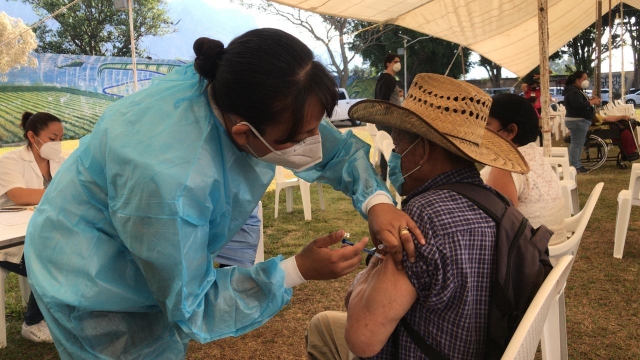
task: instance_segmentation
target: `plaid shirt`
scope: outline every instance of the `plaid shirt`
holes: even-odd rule
[[[483,183],[475,166],[442,173],[408,196],[403,203],[403,209],[417,224],[428,243],[423,247],[416,242],[416,262],[410,264],[405,253],[404,265],[409,278],[419,296],[405,316],[411,324],[432,346],[449,359],[483,359],[487,330],[491,275],[495,262],[494,254],[496,230],[495,222],[465,198],[451,191],[428,191],[440,185],[456,182]],[[421,351],[415,346],[402,327],[398,326],[379,354],[372,359],[426,359]]]

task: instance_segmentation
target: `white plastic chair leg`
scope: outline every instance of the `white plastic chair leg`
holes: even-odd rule
[[[566,315],[564,291],[552,302],[547,318],[545,322],[541,339],[541,352],[543,360],[567,360],[568,358],[567,336],[566,329]]]
[[[560,331],[559,320],[558,297],[552,301],[543,329],[541,340],[541,351],[543,360],[560,360]]]
[[[275,194],[275,214],[274,218],[276,218],[278,217],[279,205],[279,198],[280,190],[282,190],[278,187],[276,187]]]
[[[580,212],[579,200],[578,195],[578,191],[577,187],[572,189],[571,190],[571,214],[574,215]]]
[[[23,306],[26,307],[29,298],[31,293],[31,289],[27,278],[22,276],[18,276],[18,279],[19,285],[22,301]]]
[[[293,189],[292,187],[288,187],[285,189],[286,193],[286,211],[288,212],[292,212],[293,210]]]
[[[568,343],[566,321],[566,314],[565,295],[564,290],[560,295],[558,299],[559,328],[560,334],[560,350],[561,360],[568,360]]]
[[[260,236],[255,259],[254,264],[265,261],[264,260],[264,241],[263,224],[264,220],[263,213],[262,202],[260,201],[258,205],[258,216],[260,220],[260,229],[259,236]]]
[[[306,182],[307,181],[300,180],[300,188],[303,206],[305,220],[310,220],[312,219],[311,215],[311,211],[310,188],[310,183]]]
[[[10,271],[0,268],[0,348],[5,348],[7,345],[6,331],[5,304],[5,280]]]
[[[627,190],[622,190],[618,196],[618,205],[616,223],[614,248],[613,257],[621,259],[623,256],[623,252],[630,218],[631,204],[630,192]]]

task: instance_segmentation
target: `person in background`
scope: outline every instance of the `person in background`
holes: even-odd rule
[[[480,174],[485,183],[505,195],[530,222],[534,228],[545,225],[554,233],[548,245],[554,245],[567,240],[563,211],[564,201],[558,177],[551,165],[545,162],[541,149],[535,142],[537,134],[538,116],[527,100],[515,94],[499,94],[494,96],[486,126],[514,143],[529,165],[530,172],[526,174],[515,173],[489,166],[483,168]]]
[[[540,75],[536,73],[533,77],[532,82],[528,85],[525,92],[524,97],[529,100],[531,105],[535,109],[538,119],[537,132],[537,136],[540,142],[539,146],[543,146],[543,141],[542,130],[540,121],[541,111],[541,98]]]
[[[418,246],[416,261],[412,263],[405,258],[404,269],[398,269],[387,259],[374,258],[364,271],[357,275],[346,297],[347,312],[322,312],[310,321],[307,334],[307,354],[312,359],[335,359],[350,360],[354,356],[378,359],[427,359],[410,338],[403,323],[408,324],[446,359],[483,359],[488,329],[490,286],[496,255],[496,223],[479,208],[458,193],[437,187],[453,183],[465,183],[487,189],[476,167],[476,162],[519,173],[527,173],[527,163],[513,144],[485,126],[492,100],[490,96],[474,85],[437,74],[417,74],[402,107],[373,100],[364,100],[350,108],[350,117],[362,121],[393,126],[392,138],[396,149],[389,161],[389,175],[393,186],[406,196],[402,208],[416,222],[428,241],[425,246]]]
[[[50,113],[42,112],[34,113],[24,112],[20,124],[24,132],[23,136],[27,140],[27,144],[0,157],[0,207],[15,205],[37,205],[40,201],[49,184],[64,160],[61,149],[61,143],[64,133],[63,125],[60,119]],[[21,331],[22,337],[35,342],[53,343],[49,330],[35,298],[30,294]],[[24,247],[20,246],[0,251],[0,266],[21,276],[27,276],[23,255]],[[47,251],[45,245],[40,251]]]
[[[388,53],[385,57],[384,61],[385,71],[381,73],[377,80],[375,90],[375,99],[387,101],[400,106],[402,102],[400,95],[401,90],[398,86],[395,76],[401,69],[400,57],[394,53]],[[387,178],[387,160],[381,155],[380,162],[381,177],[384,182]],[[389,126],[380,125],[376,125],[377,129],[381,131],[384,131],[390,134],[392,130]]]
[[[259,206],[256,207],[245,224],[241,228],[221,250],[216,256],[215,261],[219,263],[220,268],[231,266],[238,266],[246,268],[253,266],[255,261],[260,238],[260,230],[261,220],[258,215]]]
[[[571,139],[569,147],[569,157],[570,165],[574,167],[578,173],[587,173],[590,171],[582,166],[581,159],[582,149],[586,141],[586,136],[595,113],[594,105],[601,104],[601,99],[597,97],[589,99],[583,91],[589,87],[589,80],[586,72],[579,70],[568,76],[566,81],[564,93],[564,104],[566,109],[565,122],[566,128],[570,131]]]
[[[285,260],[281,255],[247,268],[237,266],[214,268],[213,259],[247,221],[275,176],[276,164],[292,170],[307,182],[325,182],[350,197],[354,206],[367,219],[374,244],[385,244],[389,256],[402,267],[403,247],[415,261],[415,248],[411,233],[424,245],[424,239],[412,219],[394,207],[391,196],[369,161],[369,146],[349,131],[341,134],[325,117],[333,112],[338,97],[335,80],[304,43],[279,29],[254,29],[232,40],[227,47],[214,39],[200,38],[194,42],[195,62],[174,69],[168,76],[156,77],[150,87],[112,103],[105,111],[91,134],[81,139],[78,149],[67,159],[32,218],[26,236],[25,257],[31,283],[61,358],[184,359],[190,339],[203,343],[246,333],[264,324],[289,302],[295,286],[307,280],[323,280],[341,277],[360,266],[366,237],[352,247],[330,249],[344,237],[343,229],[311,241],[297,254]],[[41,252],[40,248],[52,248],[56,252]]]

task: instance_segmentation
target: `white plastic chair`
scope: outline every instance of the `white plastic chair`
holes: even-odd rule
[[[574,216],[565,220],[565,228],[567,232],[572,234],[568,240],[559,244],[549,246],[549,255],[551,263],[556,266],[563,257],[569,255],[576,256],[583,235],[603,188],[604,182],[596,184],[582,210]],[[568,358],[566,325],[566,314],[564,292],[561,292],[558,297],[558,301],[555,302],[545,325],[542,344],[542,356],[544,360],[565,360]]]
[[[260,225],[259,236],[260,236],[258,245],[255,259],[254,264],[265,261],[264,260],[264,235],[263,231],[264,225],[263,227],[264,222],[262,202],[260,201],[258,205],[258,217],[260,220]]]
[[[393,146],[393,142],[391,136],[387,132],[383,131],[378,131],[377,135],[376,136],[376,144],[378,148],[381,151],[381,155],[388,161],[390,157],[391,151],[394,147]],[[391,142],[392,146],[391,147],[386,149],[386,153],[383,147],[386,141]],[[390,187],[390,181],[388,175],[387,177],[386,184],[389,189]]]
[[[544,161],[552,167],[558,175],[562,193],[565,201],[565,217],[568,217],[578,212],[579,206],[579,202],[577,188],[577,181],[569,176],[564,176],[564,174],[572,174],[571,167],[569,166],[569,162],[567,158],[555,157],[545,157]]]
[[[371,161],[374,166],[379,164],[380,162],[380,158],[381,154],[380,149],[377,145],[376,140],[378,130],[374,124],[368,123],[366,125],[367,130],[371,137],[373,146],[372,145],[372,149],[373,153],[372,154]]]
[[[284,168],[277,166],[276,167],[275,213],[275,218],[278,218],[279,204],[279,194],[282,189],[286,189],[286,206],[287,212],[293,212],[293,191],[292,187],[299,186],[301,194],[305,220],[312,220],[311,213],[310,186],[311,184],[299,178],[286,179],[284,173]],[[318,192],[321,211],[325,209],[325,205],[323,196],[322,185],[318,182]]]
[[[10,271],[0,267],[0,348],[4,348],[7,346],[6,329],[5,287],[5,281]],[[27,279],[25,277],[19,276],[19,283],[23,306],[26,306],[31,290],[28,283]]]
[[[562,113],[560,112],[558,107],[558,111],[554,111],[551,109],[549,114],[551,122],[551,131],[554,136],[556,141],[558,141],[560,136],[561,128]]]
[[[542,340],[544,345],[544,338],[541,336],[549,313],[558,299],[563,290],[572,267],[574,257],[569,255],[562,258],[546,278],[527,310],[506,349],[502,357],[503,360],[529,360],[534,359],[538,347],[538,343]]]
[[[392,139],[390,135],[384,131],[379,131],[377,138],[377,143],[382,155],[388,161],[395,146],[394,145]],[[401,205],[402,198],[396,188],[396,194],[395,199],[397,203],[397,208],[400,209]],[[386,185],[388,189],[391,189],[392,187],[389,176],[387,176]]]
[[[632,164],[632,166],[629,184],[629,188],[620,191],[617,198],[618,204],[617,216],[616,221],[615,238],[613,256],[620,259],[623,257],[623,252],[626,239],[632,206],[640,206],[640,164]]]

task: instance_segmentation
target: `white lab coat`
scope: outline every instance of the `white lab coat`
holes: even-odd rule
[[[36,189],[44,189],[43,176],[36,162],[32,152],[26,145],[0,156],[0,207],[15,205],[5,194],[10,190],[18,187]],[[16,263],[20,262],[23,252],[23,246],[19,246],[0,251],[0,261],[8,261]],[[66,157],[60,156],[56,161],[50,161],[50,170],[53,178]]]

